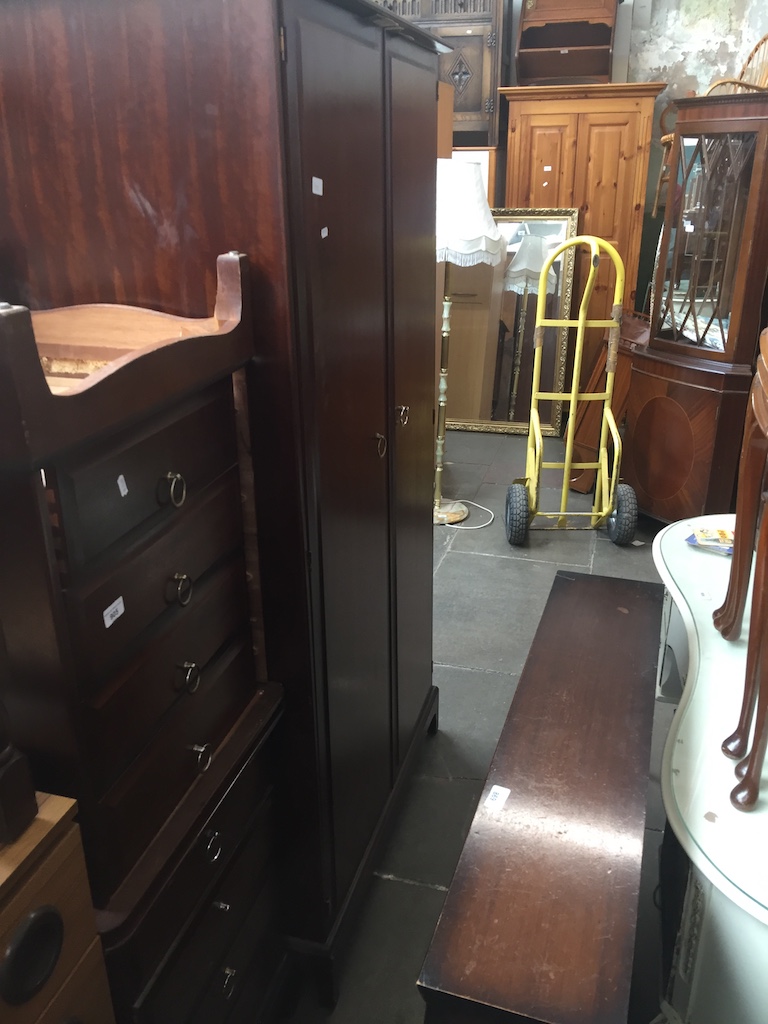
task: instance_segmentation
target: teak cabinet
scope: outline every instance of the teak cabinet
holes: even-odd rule
[[[0,168],[0,192],[8,214],[0,224],[0,297],[36,310],[82,302],[132,303],[190,317],[209,317],[215,293],[214,257],[235,250],[249,260],[252,355],[245,368],[253,483],[242,487],[255,500],[258,555],[256,630],[263,639],[264,665],[255,669],[260,686],[272,679],[284,690],[273,799],[280,880],[275,889],[281,931],[294,949],[333,965],[422,738],[436,722],[436,692],[431,682],[436,100],[440,43],[367,0],[289,0],[279,3],[227,0],[147,0],[140,4],[73,5],[67,0],[14,0],[0,8],[0,89],[19,98],[7,112],[8,159]],[[209,831],[225,833],[215,816],[248,827],[236,779],[258,815],[259,778],[237,775],[232,763],[229,788],[209,793],[187,837],[193,862]],[[129,985],[146,977],[145,936],[139,929],[110,954]],[[182,976],[169,971],[168,985],[146,1011],[161,1018]],[[189,890],[186,854],[178,864],[166,898]],[[175,387],[172,372],[151,379],[162,393]],[[184,955],[200,954],[203,931]],[[205,1024],[229,1018],[220,1006]],[[189,1019],[205,1018],[202,1001]],[[231,871],[248,871],[234,858]]]

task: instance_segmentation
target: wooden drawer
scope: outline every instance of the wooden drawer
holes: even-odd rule
[[[187,925],[212,897],[212,893],[249,830],[260,836],[265,847],[271,847],[271,805],[267,770],[263,752],[259,746],[248,758],[209,815],[159,892],[130,925],[130,930],[118,939],[107,934],[105,941],[110,972],[115,980],[130,993],[141,993],[184,932]]]
[[[221,654],[210,667],[199,690],[188,700],[177,702],[163,721],[163,728],[96,807],[96,821],[83,819],[95,898],[99,906],[135,861],[197,776],[204,771],[230,728],[256,692],[254,664],[249,634]]]
[[[215,388],[178,407],[169,415],[150,421],[138,435],[133,431],[91,450],[86,460],[56,464],[56,477],[61,517],[70,568],[81,566],[139,527],[145,528],[167,516],[172,516],[210,482],[235,464],[237,456],[230,381],[226,380]]]
[[[283,947],[274,927],[276,911],[276,882],[269,869],[260,893],[234,942],[214,973],[207,990],[188,1024],[208,1024],[227,1021],[230,1017],[249,1022],[260,1021],[259,1009],[271,987],[283,956]]]
[[[136,1019],[144,1024],[181,1024],[189,1018],[233,944],[241,927],[267,883],[266,863],[270,850],[262,829],[257,828],[250,835],[217,888],[187,931],[167,967],[140,1004]],[[262,928],[266,928],[267,916],[261,912]],[[234,980],[226,991],[233,996]],[[220,1020],[220,1013],[209,1020]]]
[[[39,1019],[37,1024],[112,1024],[114,1019],[110,993],[103,958],[100,940],[96,937],[74,971]]]
[[[125,662],[131,647],[142,632],[159,617],[172,611],[189,611],[195,598],[196,582],[218,560],[242,543],[239,476],[235,469],[206,492],[169,529],[118,563],[110,572],[89,584],[66,591],[74,645],[84,671],[93,679],[119,659]]]
[[[211,576],[203,580],[190,605],[173,618],[169,626],[141,655],[128,670],[83,709],[84,732],[83,741],[88,754],[90,771],[96,793],[105,793],[149,739],[160,719],[176,701],[188,701],[194,699],[207,677],[215,656],[233,633],[244,630],[249,624],[244,560],[239,553]]]
[[[5,1024],[33,1024],[78,963],[94,939],[95,926],[78,827],[72,825],[34,872],[19,888],[4,907],[0,921],[0,968],[12,976],[10,984],[24,986],[17,971],[27,970],[42,957],[50,942],[55,953],[56,914],[60,918],[61,946],[55,965],[43,987],[28,1000],[12,1006],[0,996],[0,1020]],[[10,966],[11,949],[31,927],[24,946],[25,954],[19,954],[15,969]]]

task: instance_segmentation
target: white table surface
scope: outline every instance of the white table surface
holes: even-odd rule
[[[694,527],[734,529],[734,515],[715,515],[684,520],[664,528],[655,538],[653,550],[655,564],[683,619],[688,640],[690,661],[686,685],[666,743],[662,766],[662,793],[668,820],[693,864],[727,897],[761,922],[768,924],[768,758],[764,768],[759,799],[752,811],[739,811],[730,804],[730,793],[737,781],[734,771],[736,762],[722,754],[721,743],[736,727],[742,700],[751,599],[750,592],[740,641],[725,641],[713,625],[712,614],[724,601],[730,572],[731,558],[692,547],[685,542]]]

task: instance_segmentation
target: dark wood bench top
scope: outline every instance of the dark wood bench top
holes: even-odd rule
[[[553,1024],[619,1024],[627,1018],[639,889],[663,592],[661,585],[558,571],[495,753],[475,815],[418,983],[427,1004],[426,1024],[452,1024],[520,1021]]]

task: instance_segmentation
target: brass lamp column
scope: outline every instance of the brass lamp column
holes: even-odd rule
[[[467,267],[483,263],[493,266],[500,263],[506,244],[489,208],[479,164],[449,159],[437,159],[436,263],[446,262],[441,342],[433,518],[434,524],[454,524],[468,517],[468,509],[461,501],[442,502],[442,479],[445,443],[451,297],[450,264]]]

